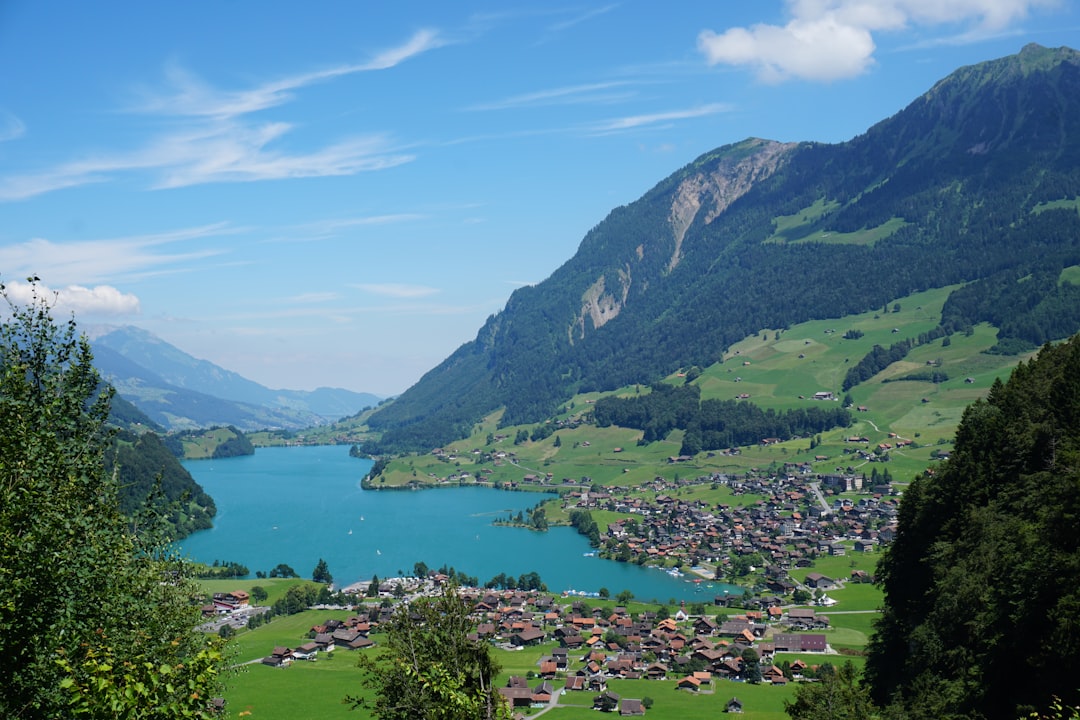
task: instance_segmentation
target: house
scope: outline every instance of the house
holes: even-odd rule
[[[262,659],[261,663],[274,667],[285,667],[289,665],[293,662],[294,658],[292,649],[285,647],[279,646],[274,648],[271,655]]]
[[[618,694],[611,691],[606,691],[594,697],[593,709],[608,712],[614,711],[619,707],[620,697]]]
[[[815,589],[832,589],[834,586],[834,581],[828,577],[816,572],[807,573],[805,580],[805,584],[809,587]]]
[[[729,713],[743,713],[743,704],[737,697],[733,697],[726,703],[724,712]]]
[[[677,688],[680,689],[690,690],[695,692],[699,690],[702,682],[692,675],[680,679],[677,684]]]
[[[532,691],[527,687],[504,687],[498,688],[498,692],[505,698],[511,707],[529,707],[532,703]]]
[[[308,642],[299,646],[293,650],[293,658],[300,660],[315,660],[319,649],[319,646],[314,642]]]
[[[544,631],[533,628],[525,628],[513,635],[510,640],[513,645],[518,646],[535,645],[540,643],[545,637]]]
[[[628,698],[622,700],[619,710],[621,716],[645,716],[645,708],[641,699],[632,699]]]
[[[544,680],[537,688],[533,690],[531,699],[532,703],[541,704],[549,703],[554,695],[554,686],[549,682]]]

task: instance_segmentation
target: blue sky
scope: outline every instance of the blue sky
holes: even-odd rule
[[[1080,10],[1072,0],[794,0],[566,3],[458,2],[99,2],[4,0],[0,4],[0,277],[17,300],[30,273],[58,295],[57,315],[74,313],[81,326],[130,324],[142,327],[190,353],[274,388],[342,387],[384,395],[400,393],[476,332],[518,286],[539,282],[572,256],[584,234],[617,205],[627,204],[703,152],[753,136],[781,140],[845,141],[896,112],[957,67],[1018,52],[1025,43],[1080,47]]]

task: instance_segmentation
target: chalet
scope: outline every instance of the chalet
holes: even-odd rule
[[[815,589],[832,589],[835,585],[834,581],[828,577],[816,572],[807,573],[805,580],[805,584],[809,587]]]
[[[645,716],[645,708],[641,699],[632,699],[628,698],[621,701],[619,708],[620,716]]]
[[[498,692],[505,698],[511,707],[529,707],[532,703],[532,692],[527,686],[523,687],[515,686],[508,686],[506,687],[498,688]]]
[[[544,704],[549,703],[554,695],[554,688],[549,681],[544,681],[532,691],[531,702],[538,704],[542,703]]]
[[[266,665],[274,667],[285,667],[289,665],[294,661],[294,656],[291,648],[279,646],[274,648],[271,655],[263,658],[261,662]]]
[[[701,681],[692,675],[683,678],[677,683],[677,688],[680,689],[690,690],[696,692],[700,689]]]
[[[645,674],[648,679],[657,680],[662,680],[666,678],[668,671],[667,665],[660,663],[654,663],[645,668]]]
[[[293,650],[293,658],[297,660],[315,660],[319,649],[318,645],[314,642],[308,642],[299,646]]]
[[[743,713],[743,704],[737,697],[733,697],[726,703],[724,712],[729,713]]]
[[[536,645],[543,641],[546,636],[545,631],[534,628],[524,628],[511,636],[510,640],[513,645],[518,646]]]
[[[611,691],[605,691],[594,697],[593,709],[600,710],[606,712],[612,712],[618,708],[620,700],[620,695]]]

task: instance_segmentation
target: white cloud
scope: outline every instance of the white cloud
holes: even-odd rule
[[[606,133],[631,129],[659,123],[668,123],[672,121],[707,116],[729,111],[731,106],[721,103],[714,103],[686,109],[624,117],[601,122],[592,127],[593,132]]]
[[[792,78],[816,81],[829,81],[858,76],[874,65],[875,33],[904,30],[915,24],[929,29],[944,26],[946,31],[955,33],[959,26],[961,35],[967,42],[992,35],[1023,19],[1034,9],[1058,6],[1061,0],[787,0],[791,19],[785,26],[758,24],[748,28],[736,27],[720,32],[705,30],[698,35],[698,47],[710,65],[720,64],[752,67],[764,82],[778,82]]]
[[[71,285],[55,291],[40,283],[34,285],[17,281],[6,284],[6,295],[17,304],[30,305],[35,301],[35,295],[49,303],[55,316],[73,313],[77,315],[118,316],[138,314],[140,310],[140,301],[135,295],[123,293],[111,286],[101,285],[90,288],[78,285]]]
[[[425,286],[391,283],[383,283],[379,284],[358,284],[353,287],[375,295],[397,298],[417,298],[426,297],[438,293],[438,289]]]

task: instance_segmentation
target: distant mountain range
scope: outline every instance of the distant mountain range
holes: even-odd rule
[[[683,368],[716,364],[732,344],[757,332],[882,308],[914,292],[960,284],[942,312],[940,332],[947,335],[986,321],[999,329],[995,353],[1017,353],[1080,330],[1080,285],[1070,268],[1080,265],[1080,53],[1029,45],[1016,55],[957,70],[897,114],[844,144],[782,143],[754,138],[708,152],[662,181],[636,202],[615,209],[584,237],[576,254],[542,283],[517,290],[475,336],[393,402],[384,405],[369,418],[369,427],[382,436],[363,448],[373,455],[436,447],[467,434],[480,418],[503,407],[503,425],[540,422],[576,393],[650,382]]]
[[[103,377],[116,387],[118,394],[166,429],[185,429],[230,425],[245,431],[273,428],[297,429],[325,424],[356,414],[366,407],[377,405],[382,397],[335,388],[319,388],[313,391],[279,390],[270,389],[207,361],[195,358],[146,331],[132,326],[88,328],[96,364]]]

